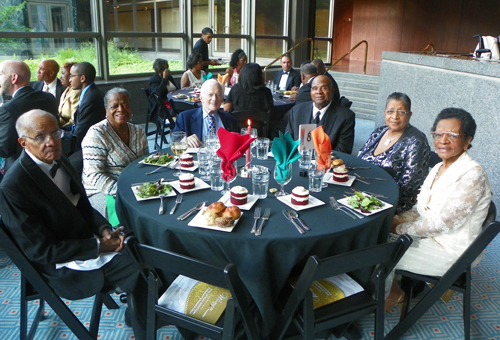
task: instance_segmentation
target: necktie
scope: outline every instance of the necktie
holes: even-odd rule
[[[47,84],[44,84],[43,91],[44,92],[49,92],[49,88]]]
[[[216,133],[215,124],[215,119],[212,113],[208,115],[209,120],[208,131],[210,134],[214,134]]]
[[[320,119],[320,111],[318,111],[315,116],[315,124],[318,125],[319,125]]]
[[[49,172],[50,172],[51,177],[54,178],[59,167],[59,163],[57,162],[56,161],[52,167]]]

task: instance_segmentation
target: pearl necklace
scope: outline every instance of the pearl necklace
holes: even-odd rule
[[[385,146],[387,146],[391,144],[391,142],[397,138],[398,138],[404,133],[400,133],[400,134],[392,138],[388,138],[387,136],[387,140],[384,143]]]

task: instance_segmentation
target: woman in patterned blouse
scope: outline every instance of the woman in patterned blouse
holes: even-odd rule
[[[396,210],[398,214],[411,209],[416,202],[417,195],[422,184],[428,173],[430,149],[425,134],[408,123],[412,115],[410,98],[405,93],[394,92],[387,97],[385,112],[385,125],[375,129],[359,152],[358,157],[381,167],[390,173],[400,188],[400,192]]]

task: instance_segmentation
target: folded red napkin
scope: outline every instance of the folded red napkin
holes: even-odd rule
[[[330,139],[328,135],[324,133],[323,127],[321,125],[315,129],[311,133],[313,140],[316,152],[318,156],[317,157],[316,162],[318,166],[318,170],[321,167],[325,167],[326,169],[330,168],[331,160],[330,161],[331,146]]]
[[[221,127],[217,132],[220,143],[220,147],[216,154],[222,158],[221,167],[223,172],[222,176],[224,181],[228,181],[236,176],[236,171],[233,162],[245,154],[246,150],[250,147],[250,145],[256,138],[250,138],[249,134],[241,135],[235,132],[230,132]]]

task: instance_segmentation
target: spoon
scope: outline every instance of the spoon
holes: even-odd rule
[[[181,215],[176,219],[180,220],[184,220],[190,216],[194,212],[199,210],[205,206],[205,203],[208,201],[203,201],[196,205],[196,206],[185,213]]]
[[[160,194],[159,196],[160,200],[159,215],[162,215],[164,212],[163,198],[166,196],[164,194]]]
[[[290,216],[292,219],[296,219],[301,225],[305,230],[310,231],[311,229],[307,226],[304,223],[298,216],[298,214],[297,212],[293,210],[289,210],[288,212]]]
[[[299,232],[299,233],[304,234],[305,232],[294,220],[290,215],[288,211],[284,209],[283,208],[282,213],[285,217],[286,218],[294,225]]]

